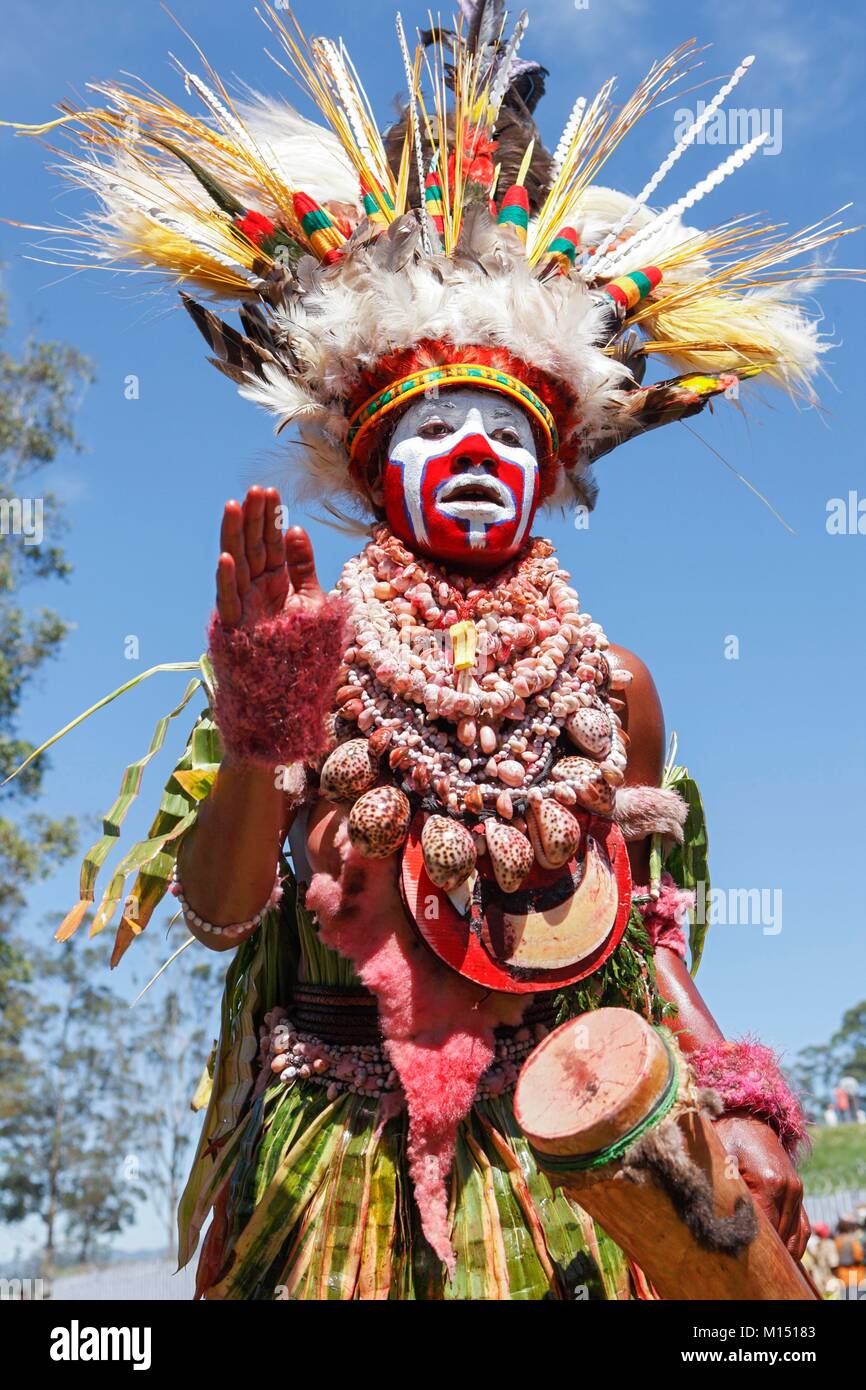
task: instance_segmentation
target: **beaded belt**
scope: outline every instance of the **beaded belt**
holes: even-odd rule
[[[326,1086],[329,1101],[346,1090],[376,1098],[399,1089],[399,1079],[384,1049],[375,997],[364,988],[298,983],[288,1010],[276,1009],[268,1016],[267,1067],[285,1085],[308,1082]],[[519,1027],[501,1026],[495,1030],[495,1059],[479,1083],[478,1098],[501,1094],[515,1085],[519,1067],[554,1022],[554,996],[539,996],[531,1002]]]

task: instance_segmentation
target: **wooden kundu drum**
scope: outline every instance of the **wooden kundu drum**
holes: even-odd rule
[[[739,1174],[731,1175],[731,1162],[715,1132],[709,1113],[701,1108],[694,1082],[673,1038],[655,1029],[633,1011],[610,1008],[580,1016],[551,1033],[535,1050],[524,1065],[515,1095],[515,1116],[552,1184],[564,1187],[644,1271],[661,1297],[670,1300],[813,1300],[814,1288],[753,1200]]]

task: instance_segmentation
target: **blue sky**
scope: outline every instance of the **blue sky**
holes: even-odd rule
[[[600,464],[601,498],[587,531],[555,516],[546,524],[587,607],[612,638],[640,653],[654,674],[682,755],[701,784],[709,817],[713,881],[718,888],[781,891],[782,930],[772,935],[757,924],[713,928],[698,981],[723,1027],[735,1036],[751,1030],[789,1053],[828,1037],[843,1011],[866,994],[861,875],[864,657],[860,638],[866,535],[828,535],[828,500],[866,494],[861,423],[863,285],[835,284],[820,294],[830,339],[820,410],[802,410],[771,391],[745,392],[745,413],[727,403],[696,421],[696,430],[771,499],[797,533],[789,533],[685,428],[671,427],[626,446]],[[25,258],[29,234],[0,225],[0,252],[14,330],[68,339],[95,360],[98,375],[78,419],[88,453],[59,462],[50,481],[69,501],[72,580],[45,597],[77,624],[63,655],[28,701],[24,733],[38,740],[139,669],[198,655],[209,610],[221,503],[254,481],[279,481],[282,467],[266,417],[241,400],[206,361],[202,344],[171,294],[158,298],[99,275],[67,277]],[[781,151],[756,158],[699,208],[701,226],[754,210],[804,226],[852,199],[851,223],[863,218],[864,49],[860,22],[850,4],[779,0],[649,4],[638,0],[535,0],[524,51],[552,70],[538,122],[553,145],[575,98],[618,71],[625,95],[651,62],[688,36],[712,45],[702,75],[723,78],[748,51],[759,58],[734,101],[781,115]],[[35,122],[89,79],[133,71],[183,102],[182,86],[167,62],[170,49],[195,68],[188,42],[153,0],[90,0],[85,7],[6,0],[0,74],[0,118]],[[180,695],[182,678],[162,676],[113,707],[54,751],[44,809],[98,816],[113,800],[123,766],[145,750],[154,721]],[[305,30],[344,36],[383,124],[402,85],[389,2],[315,4],[299,0],[294,10]],[[287,80],[264,55],[265,33],[249,4],[179,0],[173,10],[222,75],[294,98]],[[37,145],[0,130],[2,216],[45,225],[78,208],[77,195],[60,194]],[[603,181],[635,193],[672,143],[676,108],[712,95],[711,87],[662,108],[632,133],[605,171]],[[32,894],[32,923],[68,906],[77,896],[75,866],[67,866]],[[322,579],[332,582],[354,543],[312,522]],[[727,153],[702,147],[681,160],[668,194],[675,198]],[[179,731],[159,769],[152,769],[134,831],[143,830]],[[839,251],[840,264],[866,264],[863,236]],[[406,3],[406,26],[425,21],[426,7]],[[139,637],[140,663],[124,659],[125,638]],[[127,375],[140,378],[139,400],[124,398]],[[739,640],[739,659],[724,656],[731,635]],[[131,997],[133,969],[117,985]]]

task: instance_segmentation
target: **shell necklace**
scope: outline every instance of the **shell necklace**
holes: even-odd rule
[[[555,868],[572,854],[581,833],[569,806],[611,816],[617,787],[623,780],[627,757],[619,719],[609,703],[609,692],[629,679],[604,656],[609,644],[600,626],[583,612],[549,541],[533,538],[517,561],[490,578],[457,574],[416,556],[383,526],[362,553],[347,563],[338,585],[349,606],[354,637],[341,666],[334,730],[337,743],[321,770],[321,793],[335,799],[355,799],[348,830],[357,847],[376,858],[395,851],[407,834],[413,799],[431,813],[424,828],[425,862],[434,882],[456,884],[471,874],[477,851],[488,850],[495,870],[505,856],[512,868],[495,875],[504,891],[514,891],[535,862]],[[580,754],[562,757],[557,751],[564,732]],[[376,786],[386,752],[391,786]]]

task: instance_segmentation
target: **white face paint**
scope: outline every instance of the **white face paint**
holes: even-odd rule
[[[386,515],[393,530],[410,545],[441,559],[488,558],[491,564],[501,563],[525,544],[537,501],[539,483],[536,447],[527,415],[514,403],[496,392],[461,388],[423,399],[410,406],[399,421],[391,441],[383,479]]]

